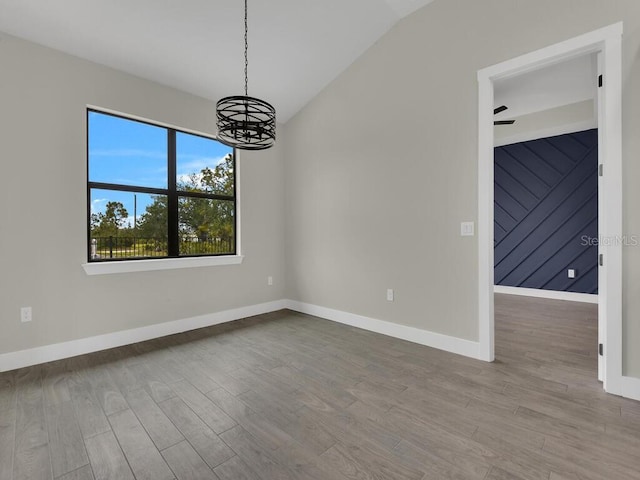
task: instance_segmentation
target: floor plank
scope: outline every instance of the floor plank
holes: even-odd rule
[[[168,466],[135,415],[131,410],[124,410],[113,414],[108,417],[118,441],[137,480],[170,480],[174,478],[173,474]]]
[[[58,477],[78,469],[83,466],[88,465],[89,461],[87,456],[81,431],[75,416],[74,406],[70,400],[59,403],[52,403],[45,408],[45,415],[47,423],[52,467],[54,477]]]
[[[93,471],[90,465],[85,466],[78,469],[68,473],[55,480],[95,480],[94,478]]]
[[[95,480],[134,480],[135,478],[113,432],[109,430],[107,432],[95,435],[85,440],[86,447],[92,469],[95,476]]]
[[[58,404],[72,400],[71,398],[67,382],[69,374],[66,360],[54,362],[44,365],[42,369],[42,382],[45,400],[45,405]]]
[[[13,475],[13,480],[47,480],[53,478],[46,422],[44,416],[44,396],[39,368],[22,370],[17,376],[17,397]]]
[[[11,480],[13,473],[13,462],[15,443],[15,430],[17,406],[16,401],[16,389],[12,372],[8,372],[0,375],[0,479],[6,479]]]
[[[183,436],[180,432],[153,400],[146,390],[141,389],[127,393],[126,398],[128,403],[131,407],[149,435],[158,450],[163,450],[184,440]]]
[[[214,468],[234,456],[234,452],[179,398],[173,398],[160,403],[160,407],[167,416],[180,430],[182,434],[210,467]]]
[[[170,385],[170,386],[185,403],[216,433],[221,433],[235,426],[236,422],[201,392],[193,386],[190,382],[184,380]]]
[[[254,480],[260,476],[256,473],[245,463],[237,456],[235,456],[214,469],[215,472],[221,480]]]
[[[321,458],[326,459],[329,464],[348,478],[355,478],[366,477],[372,471],[377,473],[376,478],[387,480],[421,480],[424,476],[424,471],[419,470],[405,466],[402,462],[395,461],[387,456],[358,445],[350,445],[346,446],[338,442],[328,450],[321,455]]]
[[[106,416],[92,390],[90,383],[84,378],[86,371],[76,371],[68,380],[69,389],[78,422],[85,439],[112,430]]]
[[[162,451],[162,455],[174,473],[178,480],[206,479],[210,479],[214,480],[218,478],[187,441],[183,441]]]
[[[113,413],[128,409],[129,407],[122,393],[112,378],[107,367],[97,366],[93,368],[89,379],[92,386],[93,393],[100,403],[105,414],[108,416]]]
[[[273,452],[264,450],[252,435],[239,425],[225,432],[221,436],[222,440],[234,450],[239,457],[265,480],[273,478],[290,480],[294,480],[297,477],[287,467],[279,463]]]

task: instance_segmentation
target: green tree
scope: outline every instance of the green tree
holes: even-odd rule
[[[121,202],[110,201],[106,204],[105,213],[99,212],[91,215],[91,229],[93,237],[100,237],[117,236],[120,230],[125,230],[126,219],[128,218],[128,212]]]
[[[147,206],[145,212],[141,216],[138,222],[136,235],[140,237],[166,241],[167,233],[168,216],[167,211],[167,197],[163,195],[153,196],[153,203]]]
[[[204,249],[207,241],[218,240],[231,244],[234,232],[234,202],[230,200],[218,200],[196,197],[179,196],[179,230],[184,241],[192,241],[197,239]],[[197,192],[229,196],[233,196],[235,187],[234,182],[233,159],[232,155],[227,155],[220,163],[213,168],[205,167],[198,173],[192,173],[185,179],[177,184],[178,192]],[[167,235],[168,215],[167,196],[154,196],[152,202],[141,216],[137,226],[137,237],[166,241]],[[205,250],[198,253],[207,253]]]
[[[195,236],[200,241],[208,241],[214,239],[219,239],[229,243],[233,237],[234,229],[234,202],[230,200],[218,200],[188,197],[180,197],[180,230],[182,235],[189,237]],[[190,192],[203,192],[229,196],[233,196],[235,187],[234,183],[233,158],[229,153],[214,169],[206,167],[198,174],[191,174],[187,181],[183,182],[178,185],[179,190]]]
[[[227,154],[224,158],[214,169],[213,171],[208,167],[202,170],[202,184],[206,186],[208,192],[223,195],[233,196],[234,190],[234,181],[233,158],[231,154]]]

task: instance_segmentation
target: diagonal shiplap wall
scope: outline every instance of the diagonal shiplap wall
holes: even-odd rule
[[[584,293],[597,293],[598,283],[597,258],[598,212],[597,129],[502,146],[495,149],[495,213],[494,217],[495,261],[495,283],[499,285]],[[570,279],[567,274],[568,269],[576,270],[576,278]]]

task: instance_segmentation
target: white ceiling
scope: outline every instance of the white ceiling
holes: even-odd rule
[[[497,115],[495,119],[508,119],[596,98],[597,66],[595,54],[580,57],[520,75],[494,82],[494,106],[506,105],[509,109]]]
[[[216,101],[222,96],[243,94],[244,82],[243,0],[0,0],[0,31],[19,37]],[[346,68],[400,19],[433,0],[249,0],[249,95],[263,98],[277,107],[278,121],[285,122]]]

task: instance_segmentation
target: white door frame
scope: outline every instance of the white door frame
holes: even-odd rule
[[[599,254],[603,254],[604,264],[599,269],[599,342],[604,344],[602,378],[605,390],[611,393],[634,397],[638,394],[635,381],[631,393],[622,374],[622,240],[622,158],[621,142],[622,56],[621,52],[623,26],[620,22],[615,24],[483,69],[478,71],[479,101],[478,140],[479,144],[478,171],[479,316],[479,343],[480,357],[487,362],[495,360],[494,327],[494,178],[493,81],[518,75],[587,54],[596,53],[599,59],[599,68],[604,80],[598,96],[598,117],[599,163],[603,165],[604,174],[599,183],[599,239]]]

